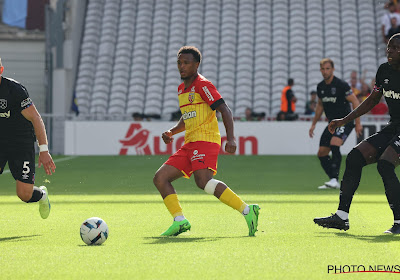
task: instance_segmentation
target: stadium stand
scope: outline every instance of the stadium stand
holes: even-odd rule
[[[380,19],[384,11],[380,2],[372,0],[332,0],[328,1],[310,0],[250,0],[246,1],[230,0],[150,0],[146,1],[132,0],[89,0],[87,7],[84,31],[81,45],[79,67],[75,88],[80,114],[130,115],[134,113],[149,115],[160,115],[167,120],[179,108],[175,90],[181,81],[176,66],[176,53],[182,45],[195,45],[203,52],[203,60],[199,71],[215,84],[237,117],[243,117],[247,106],[257,113],[265,113],[267,117],[273,118],[279,110],[281,91],[290,77],[295,80],[294,91],[298,99],[297,108],[302,112],[310,92],[322,79],[319,69],[319,62],[324,56],[334,59],[337,76],[347,80],[354,69],[360,74],[366,69],[366,82],[373,80],[378,65],[385,60],[385,48],[380,37]]]

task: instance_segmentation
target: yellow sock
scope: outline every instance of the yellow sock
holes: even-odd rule
[[[224,190],[224,191],[219,198],[220,201],[238,211],[239,211],[241,214],[247,205],[238,195],[237,195],[228,187]]]
[[[178,216],[183,216],[182,209],[178,199],[177,194],[171,194],[164,198],[164,203],[171,214],[174,218]]]

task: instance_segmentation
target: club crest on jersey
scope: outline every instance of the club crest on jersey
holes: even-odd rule
[[[188,100],[190,103],[194,103],[193,102],[195,98],[195,93],[194,92],[190,92],[188,96]]]
[[[336,88],[331,88],[331,92],[334,96],[336,93]]]
[[[0,108],[2,109],[6,109],[7,107],[7,100],[5,99],[0,99]]]

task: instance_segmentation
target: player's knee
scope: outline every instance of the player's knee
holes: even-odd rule
[[[199,188],[204,190],[207,183],[207,182],[211,179],[207,177],[195,176],[195,180],[196,184]]]
[[[17,189],[17,195],[22,201],[27,202],[31,199],[32,195],[32,190],[22,189]]]
[[[346,162],[346,168],[354,168],[361,169],[366,165],[366,161],[360,150],[359,150],[355,148],[350,151],[351,152],[347,155]]]
[[[386,178],[395,175],[395,166],[390,162],[389,161],[380,159],[380,160],[377,161],[377,169],[382,178]]]
[[[156,172],[153,178],[153,182],[156,187],[160,186],[160,184],[161,186],[164,180],[162,174],[160,172]]]
[[[321,158],[329,155],[330,150],[329,149],[327,150],[323,149],[325,150],[319,150],[317,154],[318,157]]]

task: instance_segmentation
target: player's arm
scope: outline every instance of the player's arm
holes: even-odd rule
[[[222,117],[226,132],[227,139],[225,147],[225,151],[229,153],[235,153],[237,147],[236,142],[234,136],[234,126],[232,113],[230,109],[226,104],[227,103],[222,103],[215,109],[220,112]]]
[[[356,97],[354,93],[353,94],[346,96],[346,100],[347,100],[352,104],[352,108],[354,109],[358,107],[360,104],[357,97]],[[359,117],[355,119],[355,128],[357,137],[359,137],[361,135],[363,128],[360,121],[360,119]]]
[[[314,136],[314,132],[317,121],[318,122],[322,115],[323,111],[324,111],[323,106],[321,99],[318,99],[317,106],[316,104],[315,114],[312,123],[311,128],[309,130],[309,136],[312,138]]]
[[[372,92],[362,103],[346,116],[344,118],[332,120],[328,126],[329,131],[332,133],[334,132],[336,128],[344,125],[349,122],[354,120],[354,119],[358,118],[368,112],[377,104],[378,104],[382,96],[382,92],[379,89],[375,88]]]
[[[42,119],[34,104],[31,104],[30,106],[22,110],[21,113],[24,117],[32,123],[40,149],[38,163],[38,167],[43,166],[47,174],[50,175],[55,172],[56,167],[50,154],[49,155],[47,136],[44,124]]]
[[[174,138],[172,136],[181,132],[185,131],[185,125],[182,115],[181,117],[177,124],[170,129],[162,133],[162,138],[165,144],[168,144],[172,142]]]

